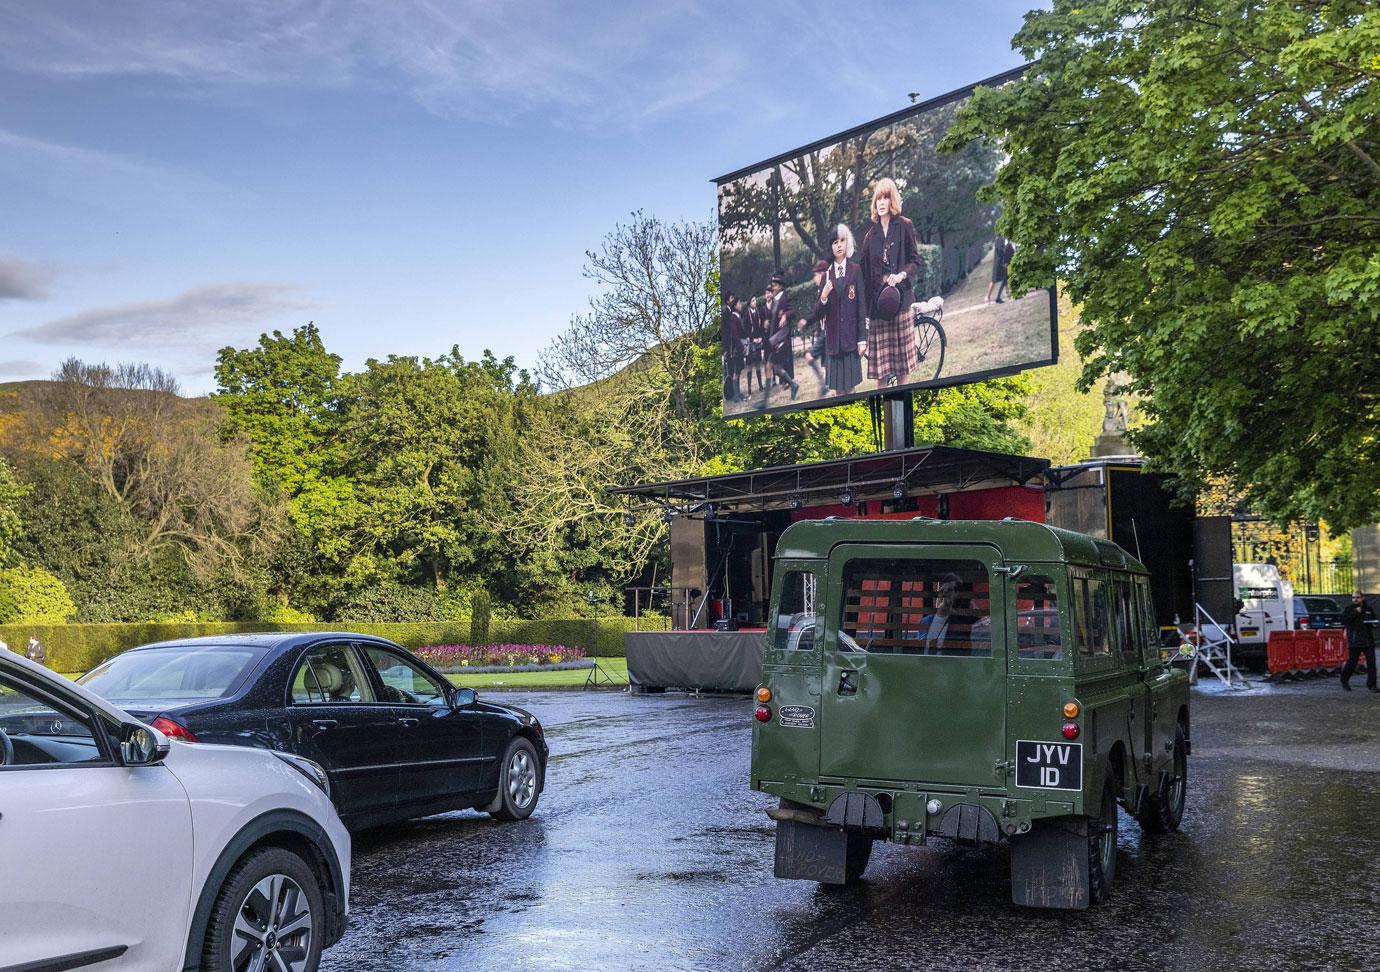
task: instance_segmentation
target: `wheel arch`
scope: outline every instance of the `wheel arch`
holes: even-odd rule
[[[325,947],[332,945],[342,936],[344,928],[345,906],[343,895],[344,877],[339,859],[326,832],[306,815],[289,809],[276,809],[263,814],[247,823],[227,844],[210,870],[198,897],[191,921],[184,959],[184,972],[196,972],[201,966],[201,956],[211,911],[221,887],[232,868],[249,853],[262,847],[278,847],[302,856],[308,863],[325,864],[324,875],[320,867],[312,868],[319,881],[324,877],[327,882],[321,889],[327,912]]]

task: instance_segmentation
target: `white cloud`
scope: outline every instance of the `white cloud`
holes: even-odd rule
[[[19,380],[46,377],[53,369],[38,362],[30,360],[0,360],[0,379],[9,380]]]
[[[315,304],[298,296],[297,287],[280,283],[246,282],[212,284],[196,287],[171,298],[139,301],[87,310],[13,332],[10,336],[42,345],[83,349],[92,348],[164,353],[170,351],[207,353],[267,326],[288,326],[299,323],[298,316]]]
[[[186,3],[181,0],[77,0],[61,4],[30,3],[0,6],[0,60],[14,70],[53,78],[146,77],[176,81],[189,90],[212,90],[229,85],[373,86],[402,91],[433,112],[501,123],[540,109],[573,127],[631,126],[698,106],[713,111],[747,111],[756,124],[766,120],[779,90],[815,84],[828,63],[850,63],[861,51],[851,32],[832,30],[838,10],[817,0],[767,5],[715,5],[704,0],[661,4],[571,3],[554,0],[254,0]],[[858,72],[848,72],[838,83],[856,88],[875,83]],[[757,105],[742,104],[755,94]]]
[[[51,268],[17,258],[0,255],[0,300],[39,300],[48,296],[47,287],[52,275]]]

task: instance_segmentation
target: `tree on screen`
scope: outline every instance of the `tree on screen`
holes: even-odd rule
[[[880,178],[890,175],[901,187],[905,215],[914,222],[919,244],[938,247],[932,272],[927,267],[919,290],[945,293],[975,268],[990,244],[997,206],[977,199],[978,190],[991,181],[1003,156],[994,141],[980,139],[941,154],[938,147],[953,120],[957,103],[950,103],[818,149],[800,153],[769,168],[724,185],[720,192],[720,223],[724,246],[724,285],[734,293],[758,293],[777,268],[791,281],[808,281],[810,265],[817,259],[832,259],[831,244],[835,226],[847,223],[860,241],[871,222],[871,189]]]
[[[973,96],[949,136],[955,144],[980,135],[1001,138],[1012,156],[994,181],[1009,236],[1032,244],[1019,250],[1010,270],[1017,289],[1063,281],[1086,326],[1077,348],[1089,360],[1081,382],[1120,370],[1130,374],[1150,424],[1132,435],[1145,453],[1195,487],[1218,475],[1257,510],[1282,520],[1321,517],[1339,528],[1380,518],[1380,366],[1375,337],[1380,306],[1380,13],[1368,0],[1308,2],[1209,0],[1054,0],[1052,10],[1031,12],[1013,42],[1027,57],[1041,59],[1020,81]]]

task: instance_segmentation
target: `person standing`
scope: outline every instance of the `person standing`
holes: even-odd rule
[[[1344,690],[1350,690],[1349,682],[1357,667],[1360,657],[1365,654],[1367,687],[1372,692],[1380,691],[1377,686],[1376,657],[1374,627],[1380,623],[1380,618],[1366,601],[1361,590],[1352,593],[1352,602],[1341,614],[1341,623],[1345,630],[1349,651],[1349,657],[1341,673],[1341,685]]]
[[[831,246],[833,262],[826,267],[816,317],[823,321],[826,396],[851,393],[862,380],[861,358],[868,345],[863,300],[863,276],[861,268],[851,259],[856,249],[853,235],[845,224],[839,224],[835,229]]]
[[[41,665],[46,665],[46,651],[39,639],[35,636],[31,636],[29,640],[26,656],[29,660]]]
[[[732,402],[741,399],[739,376],[742,369],[744,354],[741,342],[742,325],[741,316],[736,309],[742,305],[732,293],[727,293],[723,304],[721,323],[721,336],[723,349],[724,387],[725,397]]]
[[[987,293],[986,302],[991,302],[994,287],[996,289],[996,303],[1003,303],[1003,293],[1007,287],[1010,261],[1015,251],[1015,246],[1006,238],[999,234],[995,237],[993,253],[992,279]]]
[[[798,385],[794,379],[794,343],[790,322],[791,310],[789,298],[785,290],[783,274],[779,270],[770,278],[769,291],[771,296],[768,308],[768,358],[771,370],[781,384],[790,386],[792,400],[798,393]]]
[[[917,246],[913,223],[901,214],[902,204],[896,183],[888,177],[878,181],[874,190],[871,209],[873,223],[865,235],[862,247],[862,275],[865,286],[868,323],[868,377],[877,380],[880,387],[902,383],[918,363],[911,306],[914,301],[914,279],[918,273]]]

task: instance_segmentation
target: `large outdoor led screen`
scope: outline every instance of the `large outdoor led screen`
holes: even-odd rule
[[[943,155],[936,150],[971,86],[717,180],[720,233],[725,416],[731,417],[827,405],[889,391],[957,385],[1055,362],[1057,355],[1056,298],[1051,288],[1013,298],[1007,286],[1008,265],[1018,245],[996,234],[997,205],[978,201],[977,190],[990,182],[1005,159],[1000,146],[979,141]],[[979,84],[1000,84],[1020,74],[1017,70]]]

